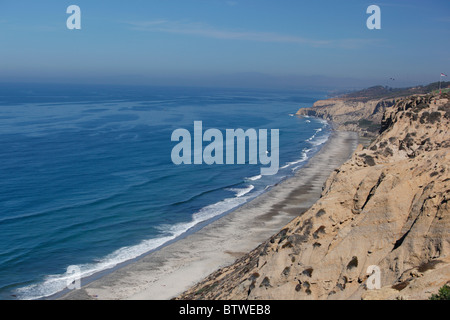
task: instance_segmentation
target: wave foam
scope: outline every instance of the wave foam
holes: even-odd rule
[[[162,226],[158,228],[163,232],[164,236],[157,238],[145,240],[136,245],[121,248],[94,263],[83,264],[76,266],[81,270],[79,275],[81,279],[91,276],[99,272],[111,269],[122,263],[129,261],[156,249],[177,238],[200,223],[204,222],[227,212],[247,202],[252,197],[247,194],[255,188],[252,184],[245,188],[229,189],[236,192],[236,196],[232,198],[227,198],[211,205],[206,206],[194,214],[190,222]],[[42,282],[17,289],[16,294],[19,299],[26,300],[32,300],[50,296],[64,290],[74,279],[74,274],[59,274],[46,276]]]
[[[243,188],[236,188],[226,189],[230,191],[235,192],[235,196],[238,197],[238,198],[243,196],[252,191],[255,187],[252,185],[247,186],[249,187]]]
[[[281,169],[285,169],[293,165],[299,164],[304,162],[308,160],[309,158],[308,153],[312,150],[310,149],[303,149],[301,158],[298,160],[292,162],[288,162],[287,164],[280,168]]]
[[[315,140],[309,141],[313,146],[319,146],[323,144],[327,141],[328,141],[329,137],[329,135],[325,135],[325,136],[320,137]]]
[[[77,266],[81,272],[77,275],[82,279],[88,277],[98,272],[110,269],[121,263],[131,260],[159,247],[164,244],[174,239],[183,233],[180,228],[180,231],[172,234],[172,235],[159,238],[142,241],[140,244],[133,246],[121,248],[101,259],[96,263],[83,264]],[[50,296],[64,290],[74,279],[74,274],[63,273],[65,274],[52,275],[46,276],[43,282],[16,289],[17,296],[19,299],[28,300],[32,300]]]
[[[258,176],[248,177],[250,178],[245,178],[245,180],[255,181],[261,179],[262,177],[262,175],[256,175]]]

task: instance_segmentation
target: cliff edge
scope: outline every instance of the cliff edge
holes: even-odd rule
[[[278,233],[230,266],[220,269],[183,294],[177,299],[286,299],[427,299],[450,280],[450,208],[448,203],[450,196],[450,137],[448,132],[450,117],[450,104],[448,95],[425,94],[402,98],[359,101],[329,100],[319,102],[312,108],[299,110],[299,115],[316,116],[333,121],[342,129],[349,129],[349,121],[360,122],[365,119],[374,123],[378,122],[376,139],[367,147],[359,146],[351,158],[331,175],[325,183],[320,200],[302,215],[296,218]],[[371,266],[377,266],[381,286],[374,289],[367,285]]]
[[[393,106],[400,100],[413,95],[418,96],[425,96],[434,91],[436,94],[439,87],[445,88],[444,90],[448,91],[450,87],[450,82],[445,82],[441,83],[433,83],[427,86],[423,86],[400,89],[395,89],[379,86],[373,87],[352,93],[329,99],[316,101],[311,108],[301,108],[296,115],[317,117],[332,122],[338,130],[359,132],[361,136],[371,137],[375,137],[379,134],[380,123],[386,109]]]
[[[379,125],[382,119],[385,110],[396,103],[396,99],[378,99],[366,101],[345,99],[346,98],[333,98],[335,99],[321,100],[314,103],[313,107],[300,109],[296,114],[299,116],[304,116],[317,117],[332,122],[338,130],[349,131],[358,131],[362,136],[375,137],[379,130]]]

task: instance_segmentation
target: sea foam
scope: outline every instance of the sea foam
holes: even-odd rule
[[[253,184],[242,188],[232,188],[227,190],[235,192],[235,197],[225,199],[213,204],[204,207],[194,214],[191,221],[183,223],[178,223],[174,225],[164,225],[157,227],[163,235],[158,238],[145,240],[136,245],[132,246],[123,247],[106,256],[95,263],[83,264],[76,266],[81,270],[79,275],[81,279],[86,278],[102,271],[109,270],[125,262],[135,259],[156,249],[179,237],[199,224],[207,221],[223,214],[247,202],[250,198],[255,197],[262,192],[258,192],[251,196],[249,194],[254,188]],[[46,276],[42,282],[17,289],[16,294],[19,299],[26,300],[31,300],[38,299],[50,296],[62,291],[74,280],[73,274],[64,273]]]

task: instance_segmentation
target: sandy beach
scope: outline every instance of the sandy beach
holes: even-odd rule
[[[267,192],[219,219],[207,225],[198,231],[111,272],[87,284],[80,289],[69,292],[59,299],[95,299],[106,300],[129,299],[166,300],[178,295],[219,268],[230,264],[247,252],[253,249],[277,232],[296,216],[300,215],[318,200],[324,183],[333,170],[338,167],[348,159],[358,144],[358,137],[356,133],[335,131],[319,152],[302,168],[292,177],[275,186]]]

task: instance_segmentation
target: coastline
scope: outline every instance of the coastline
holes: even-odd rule
[[[323,184],[332,172],[349,158],[358,144],[358,133],[342,131],[333,131],[330,137],[321,150],[290,178],[283,181],[265,193],[199,230],[156,251],[150,253],[89,283],[78,290],[69,292],[60,298],[81,300],[88,299],[110,300],[131,299],[163,300],[172,298],[186,290],[219,268],[231,264],[237,259],[257,246],[305,211],[319,199]]]
[[[395,105],[386,109],[379,125],[379,134],[367,147],[363,147],[360,140],[357,148],[349,160],[334,170],[327,180],[320,199],[308,210],[291,221],[278,232],[229,266],[218,269],[177,297],[176,300],[270,300],[426,300],[445,299],[445,291],[450,284],[450,259],[449,252],[450,208],[448,204],[450,182],[450,142],[448,132],[450,125],[450,97],[435,92],[425,95],[415,95],[396,100]],[[329,108],[338,113],[349,105],[330,104]]]

